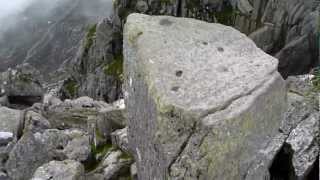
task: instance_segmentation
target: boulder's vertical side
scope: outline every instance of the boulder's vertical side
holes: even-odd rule
[[[137,162],[138,173],[139,179],[147,180],[184,179],[215,179],[236,180],[244,179],[248,171],[252,170],[253,162],[266,163],[259,155],[277,133],[284,112],[286,108],[286,90],[284,81],[277,71],[278,61],[261,50],[248,38],[235,29],[219,24],[211,24],[192,19],[161,16],[151,16],[136,14],[131,14],[127,20],[124,32],[124,47],[125,97],[128,114],[128,130],[129,148],[133,153]],[[268,168],[261,172],[261,178],[268,175]]]
[[[128,120],[130,121],[128,132],[130,131],[130,136],[128,137],[130,149],[134,152],[135,158],[139,165],[139,179],[143,178],[150,179],[153,177],[160,177],[164,178],[165,171],[165,167],[161,167],[160,159],[156,155],[159,151],[156,144],[152,141],[153,134],[156,130],[157,112],[156,106],[154,100],[149,93],[149,92],[144,75],[139,66],[138,62],[140,61],[136,51],[134,42],[132,40],[139,37],[139,29],[134,32],[127,27],[125,31],[124,42],[124,75],[126,80],[124,84],[125,89],[124,94],[126,102]]]

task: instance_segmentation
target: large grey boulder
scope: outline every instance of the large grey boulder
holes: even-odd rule
[[[126,73],[125,88],[125,97],[128,113],[129,127],[128,131],[129,147],[134,152],[137,163],[139,179],[148,179],[152,178],[161,179],[240,179],[246,174],[250,163],[257,159],[258,150],[267,144],[276,133],[286,107],[286,100],[285,83],[277,71],[278,61],[257,48],[255,44],[243,34],[232,28],[218,24],[212,24],[190,19],[180,19],[166,16],[158,17],[137,14],[133,14],[128,17],[124,33],[124,52]]]
[[[38,168],[34,174],[31,180],[84,180],[84,168],[82,164],[76,161],[70,160],[67,160],[63,161],[52,161]]]

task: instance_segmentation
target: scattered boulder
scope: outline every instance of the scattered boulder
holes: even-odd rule
[[[127,122],[125,114],[125,110],[124,106],[117,103],[116,104],[108,106],[109,107],[102,108],[99,112],[97,120],[97,125],[96,129],[100,135],[101,134],[105,139],[109,139],[110,141],[110,134],[114,131],[118,129],[124,128],[127,124]]]
[[[115,147],[116,146],[122,150],[122,151],[129,152],[129,147],[128,136],[127,138],[128,134],[128,128],[126,127],[127,128],[120,129],[115,131],[111,133],[111,137],[112,143]]]
[[[119,150],[117,151],[112,151],[105,159],[102,163],[103,171],[103,173],[105,180],[109,180],[120,179],[124,177],[130,177],[130,166],[133,162],[132,158],[128,155]]]
[[[286,109],[286,90],[284,81],[277,71],[278,60],[266,54],[244,35],[232,28],[218,24],[211,24],[191,19],[186,19],[163,16],[159,17],[136,14],[130,14],[125,25],[124,36],[125,92],[126,107],[128,112],[128,133],[129,147],[134,153],[137,164],[139,179],[231,179],[240,179],[246,175],[251,163],[258,159],[259,151],[267,145],[277,133],[284,113]]]
[[[17,108],[24,108],[32,105],[37,102],[41,102],[43,94],[44,94],[44,90],[41,83],[41,79],[40,72],[28,64],[23,64],[16,67],[16,69],[10,69],[4,73],[0,74],[0,79],[1,87],[0,91],[7,96],[10,106]]]
[[[45,131],[46,129],[50,129],[51,127],[51,125],[49,121],[39,113],[38,113],[33,110],[25,110],[24,117],[24,124],[23,126],[24,130],[23,130],[24,132],[29,131],[33,133],[39,132],[41,133]]]
[[[0,131],[5,132],[15,133],[19,123],[20,122],[21,112],[20,110],[16,110],[5,107],[0,107]]]
[[[90,143],[89,138],[88,136],[85,136],[81,137],[75,138],[70,141],[69,142],[65,148],[63,152],[65,153],[68,158],[68,159],[75,160],[81,162],[88,160],[91,153],[91,147]]]
[[[64,161],[52,161],[39,167],[34,174],[31,180],[85,180],[84,175],[84,168],[82,164],[76,161],[70,160],[66,160]]]
[[[311,115],[300,123],[298,125],[294,130],[292,130],[289,136],[286,141],[286,142],[291,148],[293,152],[292,160],[292,164],[294,168],[295,176],[296,174],[297,179],[306,179],[312,168],[319,168],[314,166],[319,157],[319,122],[320,116],[319,112]]]
[[[25,133],[19,141],[14,147],[12,151],[10,152],[8,160],[7,159],[6,167],[8,174],[11,179],[18,180],[30,179],[36,169],[43,164],[48,162],[52,158],[48,151],[43,145],[43,144],[36,140],[36,137],[31,133]]]
[[[79,128],[85,130],[87,130],[88,121],[88,117],[92,116],[96,118],[98,116],[99,110],[105,107],[109,107],[107,106],[109,105],[101,101],[95,101],[92,99],[88,97],[81,97],[81,98],[73,100],[65,100],[64,102],[46,107],[46,115],[45,115],[54,128],[62,129],[75,128]]]
[[[6,167],[9,176],[13,179],[18,180],[22,180],[30,178],[38,167],[52,160],[64,160],[68,158],[73,159],[80,160],[78,161],[84,160],[89,156],[90,152],[90,146],[88,142],[88,137],[84,131],[78,130],[67,130],[47,129],[42,132],[38,131],[34,133],[31,131],[25,131],[23,135],[16,144],[10,152],[8,159],[6,163]],[[74,145],[73,149],[70,148]]]

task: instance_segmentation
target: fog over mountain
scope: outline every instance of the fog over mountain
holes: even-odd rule
[[[48,63],[44,67],[37,67],[43,71],[47,71],[49,67],[51,71],[57,69],[59,65],[66,60],[73,58],[79,43],[90,26],[96,23],[110,14],[112,6],[112,0],[21,0],[0,0],[0,71],[4,71],[9,67],[13,67],[23,62],[27,62],[37,66],[41,66],[44,62]]]

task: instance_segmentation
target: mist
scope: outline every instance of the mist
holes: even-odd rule
[[[53,13],[58,14],[63,12],[59,12],[59,7],[66,6],[70,6],[80,0],[0,0],[0,39],[4,32],[18,24],[21,24],[21,22],[30,20],[31,19],[46,19],[46,17],[50,17]],[[88,0],[87,4],[93,1],[99,2],[107,4],[106,7],[105,12],[112,12],[112,0]],[[95,14],[94,10],[92,7],[88,10],[84,9],[84,13],[88,15]],[[47,20],[50,22],[50,19]],[[28,12],[27,14],[24,12]]]
[[[2,19],[10,15],[16,14],[23,11],[29,5],[36,0],[4,0],[0,0],[0,19]]]

